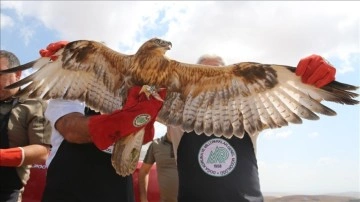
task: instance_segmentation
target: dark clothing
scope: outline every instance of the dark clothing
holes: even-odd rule
[[[18,190],[1,190],[0,195],[0,201],[3,202],[17,202],[19,201],[20,193],[22,191]]]
[[[62,202],[64,201],[69,202],[75,201],[80,202],[116,201],[127,202],[134,201],[133,187],[132,180],[132,176],[122,177],[116,173],[111,164],[111,155],[100,150],[93,144],[73,144],[64,140],[59,148],[57,153],[48,168],[47,174],[46,185],[44,192],[42,202]]]
[[[132,176],[123,177],[117,174],[111,163],[111,154],[101,151],[93,143],[85,144],[78,144],[70,143],[65,140],[63,140],[50,164],[48,168],[45,188],[42,200],[44,202],[97,202],[101,201],[108,202],[116,201],[123,202],[134,202],[134,198]],[[94,113],[85,108],[85,114],[94,114]]]
[[[0,202],[17,202],[20,195],[20,191],[24,186],[16,171],[16,167],[12,167],[0,166],[0,177],[1,181],[0,186]],[[9,149],[8,128],[8,124],[12,107],[16,104],[17,100],[12,101],[7,103],[0,103],[3,108],[7,110],[0,114],[0,149]]]
[[[257,162],[253,146],[250,137],[246,134],[242,140],[234,136],[230,139],[222,137],[220,138],[213,136],[200,135],[184,133],[179,144],[177,152],[177,161],[179,177],[179,187],[178,202],[188,202],[192,201],[201,202],[251,202],[259,202],[263,201],[263,197],[260,188]]]

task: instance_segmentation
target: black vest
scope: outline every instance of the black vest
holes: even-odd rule
[[[19,195],[19,191],[23,186],[22,182],[19,177],[16,170],[16,167],[10,167],[0,166],[0,201],[8,201],[10,196],[15,198]],[[5,149],[9,148],[8,128],[8,124],[12,108],[15,106],[18,101],[19,100],[15,99],[6,103],[1,101],[0,105],[2,106],[9,105],[5,108],[7,108],[6,112],[1,113],[0,116],[0,147],[1,149]],[[21,135],[26,135],[24,134],[18,134]],[[16,196],[13,195],[15,194]]]
[[[194,133],[184,133],[179,145],[177,153],[177,161],[179,177],[179,188],[178,201],[181,202],[235,202],[249,201],[254,202],[260,202],[264,200],[260,190],[257,161],[251,140],[247,134],[242,140],[234,136],[230,139],[222,137],[218,138],[214,136],[198,135]]]

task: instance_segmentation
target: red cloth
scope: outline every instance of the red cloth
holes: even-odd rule
[[[300,60],[296,69],[296,74],[297,76],[301,76],[302,80],[302,82],[309,84],[315,85],[317,87],[322,87],[331,82],[335,80],[335,76],[336,70],[331,64],[322,57],[314,54],[314,55],[309,56]]]
[[[145,142],[151,141],[154,135],[154,127],[153,125],[156,119],[158,113],[162,106],[163,102],[155,99],[151,95],[149,99],[147,99],[144,93],[139,94],[141,87],[136,86],[130,89],[128,94],[127,101],[121,110],[117,110],[110,114],[91,116],[88,123],[89,131],[92,140],[97,147],[102,150],[107,148],[119,139],[138,131],[145,127],[144,143]],[[158,93],[164,99],[167,91],[163,90]]]

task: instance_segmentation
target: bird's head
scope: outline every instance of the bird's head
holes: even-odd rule
[[[137,52],[137,54],[150,53],[158,55],[163,55],[167,52],[166,51],[171,49],[172,45],[172,43],[168,41],[163,40],[158,38],[152,38],[144,43],[139,49]]]

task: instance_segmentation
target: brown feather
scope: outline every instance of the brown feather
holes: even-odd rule
[[[27,86],[21,89],[16,96],[35,97],[46,99],[58,98],[84,101],[86,105],[97,111],[108,113],[121,108],[125,103],[128,90],[135,85],[149,85],[167,89],[167,95],[164,101],[163,106],[158,115],[157,120],[167,125],[180,126],[186,131],[194,131],[198,134],[221,136],[230,138],[234,135],[240,138],[246,133],[254,135],[266,128],[277,128],[286,126],[290,123],[301,124],[303,119],[315,120],[319,118],[316,113],[327,115],[336,115],[334,111],[319,102],[324,100],[351,105],[358,104],[360,101],[353,99],[359,95],[353,92],[358,87],[334,81],[322,88],[318,88],[302,83],[299,77],[295,75],[295,68],[283,65],[262,64],[253,62],[245,62],[219,67],[205,65],[184,63],[169,59],[164,54],[173,46],[170,42],[155,38],[144,43],[134,55],[126,55],[113,50],[99,42],[83,40],[71,42],[54,54],[59,58],[53,61],[45,57],[9,70],[0,71],[0,75],[33,67],[37,70],[29,76],[7,87],[12,88]],[[116,143],[112,159],[113,166],[120,175],[127,175],[133,172],[137,161],[142,141],[143,129],[135,135],[129,135],[128,138],[121,139]]]
[[[204,65],[183,63],[167,58],[164,53],[171,48],[171,42],[155,38],[147,41],[132,55],[126,55],[113,50],[99,42],[83,40],[73,41],[57,52],[58,59],[52,62],[46,57],[17,68],[22,69],[31,65],[39,69],[36,73],[6,88],[12,88],[30,84],[19,92],[19,96],[39,97],[45,99],[58,98],[84,101],[90,107],[103,113],[109,113],[117,109],[121,109],[126,99],[128,89],[134,85],[149,85],[167,89],[167,96],[157,118],[164,124],[180,126],[187,131],[195,130],[195,133],[230,137],[234,135],[242,137],[244,133],[255,134],[266,128],[282,127],[292,123],[301,123],[303,119],[315,120],[319,118],[316,113],[328,115],[336,115],[334,111],[319,102],[323,100],[352,105],[360,103],[353,98],[359,96],[354,91],[358,87],[334,81],[322,88],[318,88],[302,83],[299,77],[294,74],[295,68],[284,65],[263,64],[252,62],[245,62],[219,67]]]

